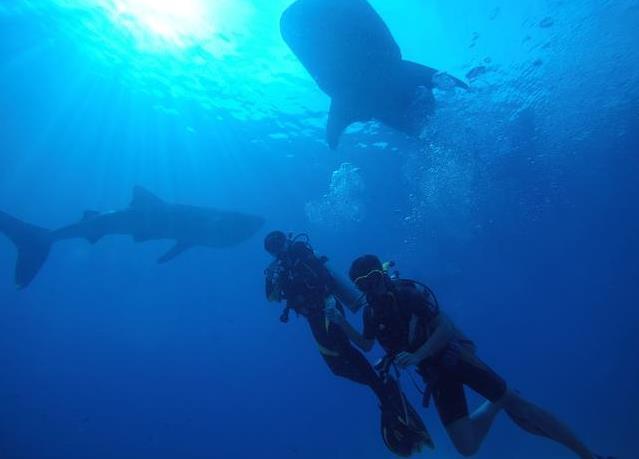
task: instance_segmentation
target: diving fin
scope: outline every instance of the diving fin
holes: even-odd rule
[[[396,455],[402,457],[409,457],[414,454],[420,452],[426,447],[434,450],[434,443],[431,436],[422,419],[407,399],[401,390],[397,381],[388,375],[385,384],[386,397],[380,407],[381,411],[381,430],[382,438],[387,448]]]
[[[181,242],[177,242],[170,250],[156,261],[161,264],[166,263],[172,260],[183,253],[183,252],[192,247],[191,245]]]
[[[4,233],[13,243],[16,247],[18,252],[17,260],[15,268],[15,284],[17,289],[24,289],[31,283],[48,257],[53,240],[50,235],[50,231],[21,221],[3,212],[0,212],[0,232]]]

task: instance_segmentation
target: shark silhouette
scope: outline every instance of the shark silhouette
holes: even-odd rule
[[[402,60],[401,50],[383,20],[366,0],[297,0],[282,15],[280,25],[282,37],[322,90],[332,98],[326,135],[330,148],[335,149],[344,130],[353,122],[377,120],[408,135],[419,135],[428,115],[433,112],[435,103],[432,91],[434,84],[433,78],[441,72],[413,62]],[[469,88],[465,83],[451,76],[447,76],[454,86]]]
[[[258,231],[264,223],[264,219],[260,217],[202,207],[168,203],[141,187],[134,187],[132,203],[124,210],[102,213],[88,210],[81,221],[52,231],[24,222],[0,211],[0,233],[4,233],[17,247],[18,253],[15,271],[16,288],[26,288],[35,277],[46,260],[53,244],[58,241],[75,238],[83,238],[94,244],[106,235],[131,235],[136,242],[155,240],[175,240],[175,245],[157,261],[160,263],[168,262],[192,247],[201,246],[215,248],[231,247],[248,239]]]

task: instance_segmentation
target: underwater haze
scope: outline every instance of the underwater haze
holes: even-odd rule
[[[374,122],[353,124],[334,151],[325,144],[325,126],[330,102],[280,36],[279,19],[292,0],[0,0],[0,211],[45,228],[57,228],[79,220],[85,210],[126,209],[137,185],[169,201],[264,216],[266,223],[254,236],[232,248],[193,248],[165,265],[155,261],[172,246],[166,241],[135,242],[128,236],[109,236],[94,244],[79,239],[57,242],[37,278],[24,290],[14,288],[15,246],[0,233],[0,459],[215,458],[391,458],[380,437],[378,402],[368,389],[332,375],[320,357],[305,320],[292,315],[289,325],[280,324],[281,305],[266,302],[263,271],[270,261],[262,240],[270,230],[309,234],[313,246],[344,274],[355,257],[370,252],[395,262],[403,276],[427,283],[459,326],[477,343],[480,354],[517,390],[558,414],[596,451],[626,459],[639,458],[639,308],[639,0],[371,0],[408,59],[445,71],[471,85],[468,91],[443,86],[435,90],[437,109],[416,139]],[[551,442],[521,433],[502,413],[477,457],[481,459],[568,459],[575,456]],[[437,448],[415,457],[459,458],[432,407],[424,410],[409,378],[401,378],[404,388],[431,431]],[[361,315],[348,317],[360,329]]]

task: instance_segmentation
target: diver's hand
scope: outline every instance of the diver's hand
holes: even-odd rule
[[[324,311],[327,319],[331,322],[339,326],[341,326],[345,323],[345,319],[341,312],[337,308],[333,306],[328,306],[330,307],[326,307]]]
[[[418,357],[414,354],[406,352],[402,352],[396,356],[394,361],[396,365],[403,369],[415,366],[419,363]]]
[[[333,295],[330,295],[326,297],[324,301],[324,305],[325,309],[336,308],[337,304],[337,300],[336,299]]]

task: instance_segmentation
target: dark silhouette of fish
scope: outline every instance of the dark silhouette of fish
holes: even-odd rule
[[[136,242],[155,240],[174,240],[175,244],[168,252],[158,259],[159,264],[168,262],[192,247],[201,246],[215,248],[231,247],[250,238],[262,227],[265,220],[261,217],[203,207],[199,207],[165,202],[150,192],[140,187],[134,187],[132,203],[124,210],[102,213],[88,210],[80,222],[52,231],[27,223],[0,211],[0,233],[4,233],[17,247],[18,253],[15,271],[16,288],[26,288],[35,277],[47,258],[51,247],[57,241],[75,238],[83,238],[94,244],[106,235],[131,235]]]
[[[282,37],[323,91],[332,98],[326,135],[328,144],[332,149],[337,148],[342,132],[353,122],[377,120],[408,135],[419,135],[428,115],[434,110],[433,79],[439,72],[432,68],[402,59],[401,51],[388,28],[381,18],[366,0],[297,0],[282,15],[280,25]],[[450,76],[456,86],[467,88],[466,84]]]

